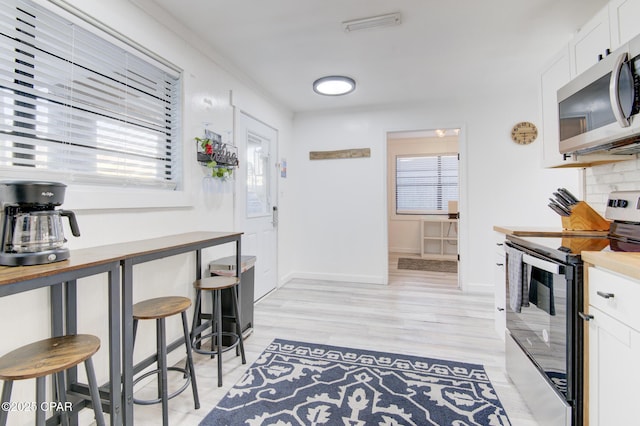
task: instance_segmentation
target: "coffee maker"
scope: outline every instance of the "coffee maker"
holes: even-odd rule
[[[2,225],[2,248],[0,252],[0,265],[11,266],[45,264],[64,260],[69,258],[70,253],[68,248],[64,247],[65,239],[63,230],[62,217],[68,218],[73,236],[79,237],[80,233],[74,212],[66,210],[55,210],[63,203],[66,188],[65,184],[54,182],[30,181],[0,181],[0,201],[2,208],[0,215],[0,221]]]

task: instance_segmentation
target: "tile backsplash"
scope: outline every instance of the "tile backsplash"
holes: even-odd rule
[[[584,181],[585,183],[585,199],[595,210],[604,215],[606,203],[608,196],[611,191],[636,190],[640,190],[640,160],[636,154],[634,159],[620,162],[595,166],[585,169]]]

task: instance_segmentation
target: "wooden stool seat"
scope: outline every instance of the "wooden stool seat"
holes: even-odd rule
[[[0,379],[13,381],[47,376],[66,370],[83,362],[97,352],[100,347],[100,341],[96,336],[82,334],[56,337],[43,340],[26,345],[6,354],[0,358]]]
[[[221,290],[234,287],[234,286],[239,285],[240,281],[238,277],[232,276],[213,276],[207,277],[195,281],[193,285],[196,290],[212,291],[213,290]]]
[[[38,341],[21,347],[0,357],[0,377],[4,382],[2,390],[2,407],[9,405],[14,381],[36,378],[36,426],[42,426],[46,425],[46,377],[51,375],[55,377],[56,390],[55,394],[59,404],[67,405],[67,390],[65,375],[65,371],[73,368],[84,362],[87,375],[89,392],[96,422],[100,426],[105,424],[100,397],[93,364],[92,357],[100,348],[100,339],[94,335],[81,334],[54,337]],[[0,425],[5,426],[8,420],[8,410],[0,410]],[[71,412],[65,412],[61,414],[62,424],[67,425],[71,422]]]
[[[189,298],[176,296],[171,296],[167,297],[160,297],[139,302],[133,306],[133,318],[139,320],[144,320],[164,318],[175,315],[187,310],[191,305],[191,301]]]

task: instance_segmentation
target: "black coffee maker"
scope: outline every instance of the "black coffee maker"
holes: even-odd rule
[[[68,217],[72,233],[76,237],[80,235],[75,215],[72,211],[54,209],[63,203],[66,188],[65,184],[54,182],[28,181],[0,181],[0,200],[2,207],[0,217],[2,225],[2,249],[0,253],[0,265],[11,266],[44,264],[69,259],[70,251],[63,246],[66,241],[63,230],[62,217]]]

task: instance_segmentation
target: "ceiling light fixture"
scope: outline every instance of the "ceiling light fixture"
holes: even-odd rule
[[[343,28],[345,32],[374,28],[398,25],[401,23],[401,17],[399,12],[389,14],[347,21],[342,22]]]
[[[317,79],[313,84],[313,90],[318,94],[330,96],[338,96],[347,94],[353,92],[355,89],[356,85],[355,81],[351,78],[343,76],[327,76]]]

